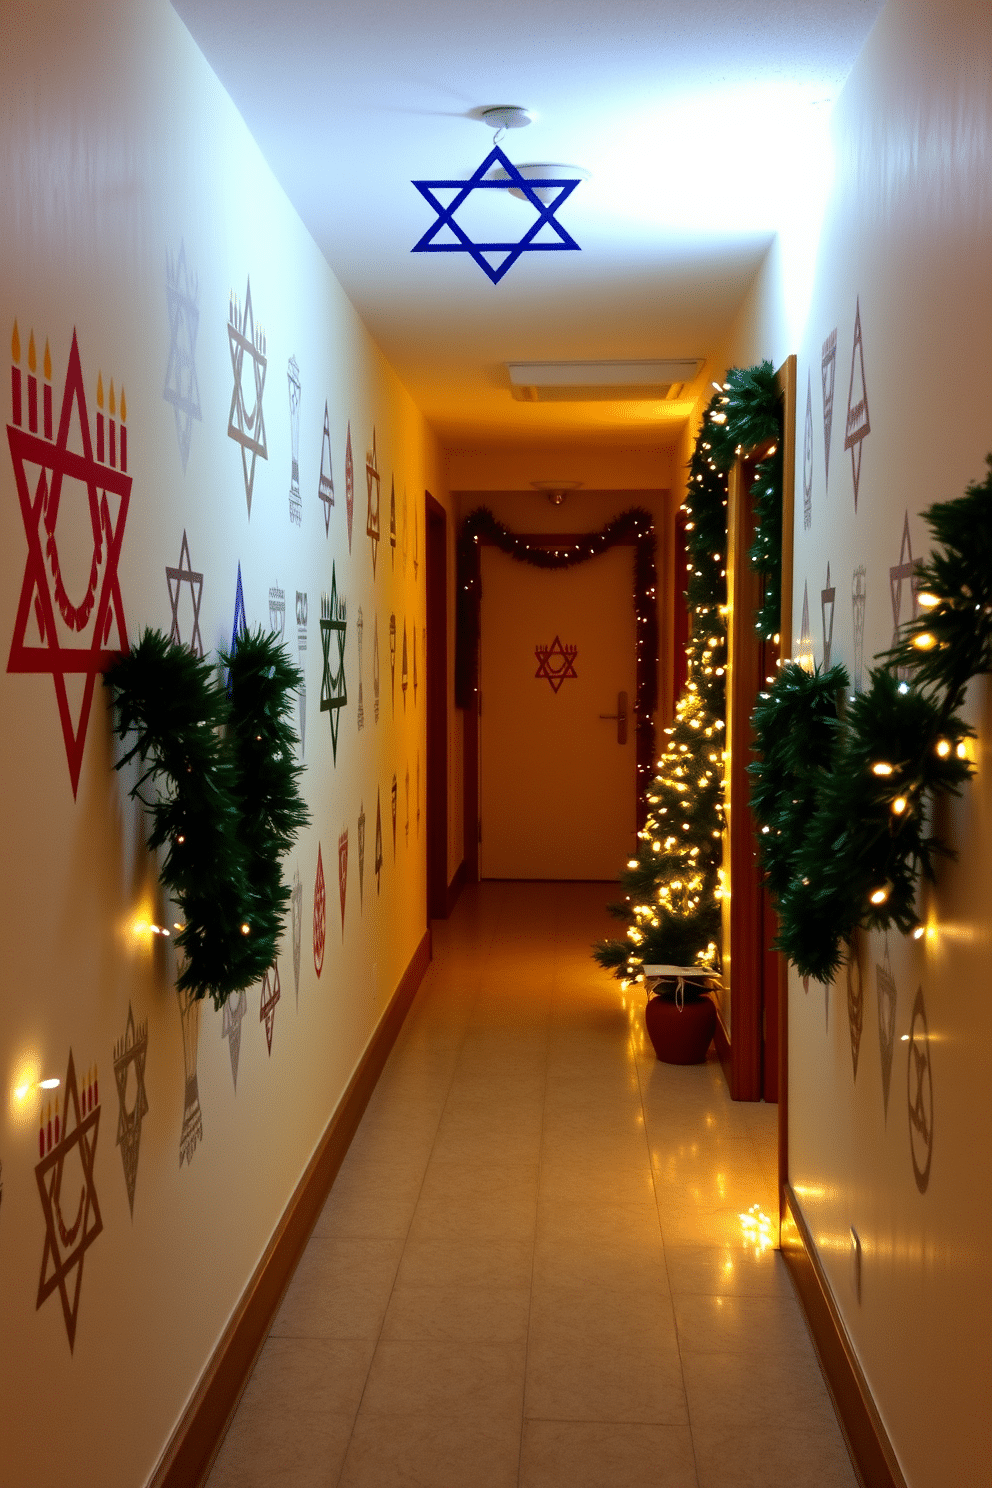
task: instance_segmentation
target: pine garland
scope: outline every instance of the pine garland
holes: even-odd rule
[[[114,691],[115,731],[123,742],[132,739],[115,768],[139,760],[142,772],[130,792],[150,813],[149,849],[165,848],[160,874],[162,885],[184,918],[177,942],[185,957],[176,986],[198,999],[208,994],[219,1008],[231,993],[255,984],[274,960],[289,894],[281,884],[280,860],[309,816],[297,786],[301,769],[292,758],[291,696],[301,677],[272,636],[240,636],[236,656],[231,658],[232,698],[210,663],[148,628],[139,642],[113,665],[104,678]],[[143,794],[147,786],[156,786],[153,799]]]
[[[781,710],[791,710],[791,725],[797,736],[822,739],[828,673],[803,691],[792,667],[782,669],[753,719],[763,759],[751,770],[757,782],[752,804],[768,840],[779,836],[796,845],[781,864],[765,857],[780,919],[778,944],[803,974],[827,982],[837,973],[857,927],[921,934],[917,903],[920,876],[934,879],[936,857],[954,854],[929,827],[934,798],[957,794],[973,772],[966,741],[974,733],[959,714],[970,677],[992,670],[992,455],[987,479],[957,500],[929,508],[923,515],[940,550],[916,568],[922,614],[902,626],[896,645],[879,657],[867,691],[852,699],[838,724],[832,758],[811,757],[804,793],[796,798],[780,764],[779,736],[787,725]]]

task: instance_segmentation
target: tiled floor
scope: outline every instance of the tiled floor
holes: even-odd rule
[[[589,942],[610,930],[602,885],[486,884],[464,893],[450,922],[435,924],[434,960],[297,1272],[210,1478],[210,1488],[315,1488],[746,1488],[793,1482],[808,1488],[854,1488],[855,1479],[808,1336],[779,1254],[747,1240],[741,1217],[753,1209],[775,1216],[775,1107],[731,1104],[717,1064],[682,1069],[659,1064],[642,1031],[640,999],[626,1011],[617,986],[590,961]]]

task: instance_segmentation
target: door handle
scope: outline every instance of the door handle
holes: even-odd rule
[[[617,721],[617,744],[626,745],[628,734],[628,694],[621,690],[618,694],[617,710],[616,714],[599,714],[600,719]]]

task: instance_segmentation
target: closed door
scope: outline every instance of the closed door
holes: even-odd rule
[[[619,547],[574,568],[550,573],[519,562],[489,547],[482,556],[480,768],[480,876],[485,878],[614,880],[636,842],[635,625],[633,606],[633,548]],[[626,698],[626,727],[617,719],[621,694]]]

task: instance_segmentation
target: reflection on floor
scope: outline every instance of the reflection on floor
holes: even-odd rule
[[[209,1481],[210,1488],[291,1483],[296,1488],[515,1488],[734,1488],[795,1482],[807,1488],[854,1488],[855,1478],[784,1264],[750,1220],[775,1214],[775,1107],[731,1104],[717,1064],[682,1069],[658,1064],[642,1031],[640,998],[625,1010],[618,988],[589,958],[589,942],[610,930],[603,885],[500,884],[465,891],[450,922],[435,924],[434,960],[268,1339]]]

